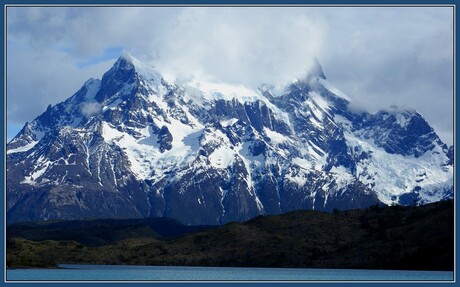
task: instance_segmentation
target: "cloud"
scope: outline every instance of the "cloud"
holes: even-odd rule
[[[71,57],[93,57],[102,53],[109,47],[124,47],[137,57],[150,62],[160,69],[180,77],[188,77],[192,74],[212,76],[226,81],[250,84],[281,81],[305,71],[310,66],[312,58],[322,48],[324,31],[320,20],[311,19],[306,11],[290,8],[202,8],[162,8],[73,8],[65,9],[51,8],[43,9],[19,8],[12,10],[7,31],[14,36],[28,39],[35,49],[43,51],[50,49],[50,44],[67,48]]]
[[[226,9],[188,9],[182,11],[174,26],[169,32],[169,38],[165,40],[166,46],[158,50],[157,64],[163,71],[168,72],[187,78],[199,71],[198,76],[205,75],[210,75],[220,80],[232,83],[241,83],[256,87],[262,83],[269,83],[273,84],[284,83],[291,80],[307,70],[311,66],[313,58],[323,46],[323,30],[322,23],[313,21],[306,14],[290,9],[281,9],[284,13],[280,13],[279,9],[235,8]]]
[[[91,102],[89,103],[83,103],[81,106],[81,113],[87,118],[88,118],[97,113],[101,110],[102,106],[100,103],[95,102]]]
[[[23,123],[30,121],[43,112],[44,112],[49,104],[55,104],[66,99],[75,93],[83,84],[90,77],[100,78],[105,71],[113,64],[112,60],[83,68],[81,69],[76,66],[73,58],[63,52],[56,50],[51,50],[44,53],[38,53],[33,49],[29,49],[21,39],[13,42],[8,43],[8,49],[15,49],[15,52],[8,52],[7,59],[8,63],[7,68],[7,121],[12,124]]]
[[[100,78],[116,59],[107,57],[108,51],[116,51],[123,48],[141,60],[153,65],[169,78],[185,82],[193,77],[210,78],[229,83],[242,83],[253,88],[264,83],[276,86],[298,77],[311,67],[313,56],[318,58],[328,79],[351,98],[355,106],[372,111],[392,105],[412,106],[422,113],[433,126],[437,127],[444,140],[451,143],[453,124],[452,102],[453,24],[452,7],[203,7],[113,7],[47,8],[7,7],[8,53],[8,120],[19,122],[33,119],[51,103],[56,103],[70,96],[90,77]],[[28,108],[21,104],[32,98],[38,103]],[[108,60],[94,65],[92,59]]]
[[[327,77],[340,89],[351,97],[355,106],[374,112],[387,106],[393,105],[413,107],[425,117],[446,143],[453,144],[453,36],[452,8],[414,7],[412,8],[365,8],[347,13],[342,13],[338,10],[330,12],[327,16],[337,20],[329,22],[329,44],[333,39],[341,45],[336,48],[326,45],[321,55],[323,66]]]

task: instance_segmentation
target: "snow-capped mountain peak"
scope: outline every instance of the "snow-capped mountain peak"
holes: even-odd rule
[[[124,52],[117,61],[114,66],[117,66],[117,62],[119,66],[132,66],[134,69],[137,75],[143,79],[143,80],[157,82],[161,80],[162,76],[156,71],[154,67],[146,64],[140,61],[127,52]]]
[[[123,54],[100,80],[90,79],[69,99],[50,107],[41,115],[26,125],[7,147],[8,221],[92,217],[135,217],[168,216],[189,224],[215,224],[247,219],[262,214],[274,214],[297,209],[313,209],[326,210],[364,207],[374,204],[420,204],[453,197],[453,150],[444,144],[420,114],[409,109],[392,108],[372,114],[364,112],[356,113],[348,107],[351,100],[326,80],[321,65],[317,61],[306,79],[291,84],[284,94],[272,95],[268,84],[257,90],[245,86],[208,81],[192,81],[183,85],[167,83],[158,71],[127,54]]]
[[[152,67],[143,63],[136,59],[128,53],[125,53],[119,57],[110,70],[103,75],[101,83],[102,89],[97,94],[95,98],[99,103],[103,102],[114,97],[119,98],[123,98],[135,94],[138,88],[144,88],[150,90],[157,91],[163,85],[163,80],[160,74]]]
[[[322,79],[322,80],[326,80],[326,77],[324,73],[321,65],[318,59],[316,58],[313,59],[313,64],[308,73],[308,77]]]

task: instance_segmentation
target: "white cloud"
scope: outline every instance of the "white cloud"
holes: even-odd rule
[[[280,8],[262,10],[254,8],[229,8],[225,9],[184,9],[169,33],[168,38],[164,40],[166,46],[158,49],[157,65],[161,70],[187,78],[196,73],[210,75],[216,78],[227,82],[240,83],[253,86],[257,86],[264,82],[273,84],[284,83],[291,80],[307,70],[312,63],[313,56],[317,54],[322,47],[324,30],[321,23],[312,21],[306,14],[288,8],[285,13],[280,13]]]
[[[397,8],[277,7],[204,7],[68,8],[22,8],[8,8],[8,119],[17,122],[31,120],[45,109],[48,104],[54,104],[70,96],[90,77],[100,77],[116,59],[80,69],[75,64],[99,55],[111,47],[122,47],[141,60],[148,62],[167,75],[174,75],[179,81],[193,77],[213,77],[221,81],[242,83],[253,87],[265,83],[276,85],[293,79],[308,69],[315,55],[322,63],[326,77],[353,100],[355,105],[373,111],[394,104],[414,107],[424,115],[432,125],[437,127],[446,142],[451,143],[453,126],[452,101],[452,8],[413,7]],[[23,103],[32,99],[37,103],[27,108]]]
[[[101,110],[102,107],[100,103],[95,102],[91,102],[89,103],[83,103],[81,106],[81,111],[84,117],[88,118],[97,113]]]
[[[68,98],[78,90],[89,77],[101,77],[103,73],[113,64],[112,61],[104,62],[82,69],[76,67],[74,59],[65,53],[54,50],[47,51],[46,53],[38,53],[34,50],[29,48],[20,40],[13,43],[9,42],[9,49],[15,49],[15,52],[8,52],[7,59],[8,63],[7,68],[7,111],[8,123],[22,123],[33,120],[35,117],[44,112],[49,104],[55,104]]]

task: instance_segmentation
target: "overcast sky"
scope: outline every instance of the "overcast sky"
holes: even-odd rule
[[[447,144],[453,143],[453,7],[447,7],[252,7],[183,7],[91,8],[85,7],[45,8],[7,7],[7,104],[8,138],[12,137],[23,125],[43,112],[49,104],[55,104],[71,96],[90,77],[101,78],[123,51],[127,51],[137,58],[154,66],[167,77],[175,77],[178,82],[197,77],[212,77],[222,82],[239,83],[255,88],[262,83],[278,85],[291,81],[307,71],[314,57],[319,60],[328,79],[352,99],[353,105],[371,112],[393,105],[413,107],[423,115]]]

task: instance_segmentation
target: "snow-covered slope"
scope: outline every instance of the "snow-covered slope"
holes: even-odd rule
[[[348,108],[350,99],[327,81],[318,62],[306,78],[287,84],[285,94],[275,95],[268,89],[255,90],[239,85],[194,81],[181,86],[165,81],[158,72],[129,55],[124,53],[100,80],[90,79],[68,100],[49,107],[44,113],[26,125],[7,146],[7,217],[10,222],[19,221],[92,217],[135,217],[168,216],[189,224],[217,224],[238,220],[245,220],[260,214],[275,214],[297,209],[331,210],[364,207],[375,204],[422,204],[453,197],[453,149],[446,146],[419,113],[413,110],[392,108],[374,114],[354,112]]]

